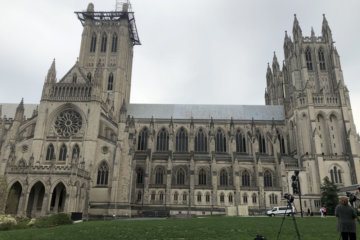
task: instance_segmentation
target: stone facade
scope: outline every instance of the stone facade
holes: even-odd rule
[[[95,216],[114,215],[119,216],[181,214],[223,214],[240,209],[242,213],[256,214],[277,205],[284,205],[283,193],[291,192],[291,175],[298,169],[304,207],[316,212],[320,206],[320,186],[323,178],[327,177],[340,186],[348,186],[360,182],[359,141],[354,125],[348,91],[344,83],[340,62],[327,21],[323,19],[322,36],[303,37],[298,21],[295,16],[292,40],[286,33],[284,42],[285,60],[281,69],[274,53],[272,67],[268,66],[266,77],[267,87],[265,94],[266,106],[177,105],[137,104],[129,103],[130,96],[133,47],[140,44],[133,14],[125,3],[122,10],[114,12],[95,12],[93,4],[89,4],[87,11],[76,13],[83,26],[80,55],[77,62],[61,80],[57,81],[55,60],[51,66],[44,84],[41,101],[37,107],[21,102],[13,113],[10,104],[3,104],[0,110],[0,176],[5,176],[9,185],[5,211],[10,214],[37,216],[60,212],[82,212],[86,215]],[[14,118],[3,118],[13,114]],[[296,199],[297,208],[300,202]]]

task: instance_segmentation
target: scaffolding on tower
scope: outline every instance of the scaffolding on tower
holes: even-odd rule
[[[90,11],[74,12],[84,27],[86,20],[89,20],[100,23],[101,22],[119,22],[126,17],[129,23],[129,32],[133,45],[141,45],[136,25],[134,14],[131,7],[129,0],[116,0],[115,11]]]

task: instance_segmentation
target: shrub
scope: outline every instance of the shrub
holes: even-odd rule
[[[69,215],[64,213],[58,213],[60,214],[56,214],[43,217],[36,219],[34,224],[32,225],[35,227],[42,228],[47,227],[51,227],[61,225],[72,224],[72,220],[71,220]]]
[[[0,230],[7,230],[11,229],[18,224],[17,223],[17,222],[15,218],[9,215],[0,215]]]

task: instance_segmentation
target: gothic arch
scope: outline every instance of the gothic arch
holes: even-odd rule
[[[7,194],[7,200],[5,208],[5,214],[9,214],[16,215],[18,211],[20,201],[21,197],[23,194],[23,188],[21,183],[17,180],[8,186],[12,186],[8,189]]]
[[[164,184],[165,178],[166,180],[165,167],[161,165],[157,165],[154,169],[154,178],[153,180],[154,184]]]
[[[108,181],[110,173],[110,166],[106,160],[102,160],[98,165],[99,166],[95,169],[97,178],[96,185],[101,186],[106,186],[108,185]]]
[[[67,110],[71,110],[75,111],[80,114],[80,115],[82,119],[82,125],[81,129],[83,130],[87,128],[87,118],[84,112],[79,107],[74,104],[70,103],[66,103],[58,107],[53,111],[49,114],[49,117],[50,121],[47,121],[45,127],[47,135],[48,134],[50,133],[56,119],[58,115],[62,112]]]
[[[230,176],[229,171],[227,168],[222,168],[221,170],[220,168],[219,175],[219,186],[228,186],[230,181],[228,180],[230,180]]]
[[[170,138],[169,136],[169,132],[166,127],[161,127],[157,133],[156,150],[157,151],[168,151],[169,149],[169,142]]]
[[[187,130],[183,127],[181,127],[176,131],[176,135],[175,148],[176,152],[187,152],[188,150],[188,142],[189,142]]]
[[[197,152],[208,152],[208,139],[206,131],[203,127],[199,127],[196,131],[194,139],[194,151]]]
[[[220,153],[226,153],[227,151],[227,138],[225,133],[226,133],[223,129],[219,127],[216,131],[215,134],[215,152]]]
[[[313,64],[314,64],[313,62],[312,55],[310,47],[307,47],[305,51],[305,58],[307,69],[311,71],[313,70]]]
[[[342,167],[338,164],[334,163],[329,167],[328,172],[330,181],[336,184],[339,184],[344,183],[344,171]]]
[[[268,152],[268,148],[267,143],[266,136],[263,130],[259,128],[257,128],[256,131],[256,137],[258,145],[258,152],[262,154],[264,154]]]
[[[142,151],[144,151],[148,149],[148,138],[149,132],[147,127],[145,127],[147,126],[143,127],[140,131],[138,135],[138,143],[137,150]]]
[[[66,185],[62,182],[64,181],[59,180],[55,185],[54,183],[51,192],[50,190],[51,195],[50,204],[50,212],[56,213],[63,212],[65,211],[66,196],[68,192],[66,188]]]
[[[43,210],[43,202],[46,190],[45,185],[42,181],[37,180],[32,186],[30,189],[29,187],[30,191],[26,209],[26,215],[31,218],[39,216]]]
[[[247,146],[247,142],[246,135],[244,130],[240,128],[239,127],[236,131],[236,136],[235,134],[236,142],[236,152],[241,153],[246,153],[248,150]]]

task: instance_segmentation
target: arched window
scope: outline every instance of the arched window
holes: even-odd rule
[[[200,128],[197,133],[195,137],[195,152],[207,152],[207,137],[204,131]]]
[[[95,33],[93,33],[91,40],[90,48],[90,52],[95,52],[96,50],[96,44],[97,38]]]
[[[174,195],[174,201],[178,201],[179,194],[177,193],[179,192],[175,192]]]
[[[114,33],[112,37],[112,45],[111,52],[117,52],[117,46],[118,38],[116,33]]]
[[[157,194],[153,191],[151,194],[151,201],[155,201],[156,195]]]
[[[168,151],[169,143],[169,136],[167,130],[164,128],[162,128],[159,132],[157,136],[157,151]]]
[[[227,186],[228,184],[228,174],[226,170],[224,168],[222,171],[221,169],[220,176],[220,186]]]
[[[230,193],[228,196],[228,201],[229,203],[233,203],[233,195]]]
[[[67,152],[67,148],[65,144],[63,144],[60,149],[59,156],[59,161],[65,161],[66,159]]]
[[[218,129],[217,134],[216,132],[215,147],[216,152],[221,153],[227,152],[226,151],[226,139],[225,135],[221,129]]]
[[[176,151],[179,152],[187,152],[188,150],[188,138],[186,130],[182,127],[181,127],[177,133],[176,136]]]
[[[100,165],[98,169],[97,180],[97,185],[103,185],[103,186],[108,184],[108,181],[109,169],[107,164],[104,160]]]
[[[47,149],[46,160],[54,160],[55,158],[54,148],[53,144],[49,144]]]
[[[139,151],[143,151],[147,150],[148,133],[148,129],[147,128],[143,128],[140,132],[138,136],[138,149]]]
[[[199,192],[198,191],[197,198],[197,202],[202,202],[202,194]]]
[[[338,173],[338,177],[339,183],[343,183],[342,182],[341,170],[339,168]]]
[[[92,79],[92,75],[91,72],[88,72],[87,77],[87,78],[90,83]]]
[[[257,195],[254,193],[252,196],[252,203],[256,204],[257,202]]]
[[[259,148],[259,153],[266,153],[266,144],[265,137],[258,131],[257,135]]]
[[[155,177],[155,184],[163,184],[164,176],[164,169],[162,167],[158,167],[156,170]]]
[[[73,148],[72,155],[72,159],[78,159],[79,157],[80,149],[78,145],[76,143],[75,146]]]
[[[248,196],[245,192],[243,195],[243,203],[246,204],[248,203]]]
[[[220,203],[224,203],[225,199],[225,197],[224,193],[221,193],[220,196]]]
[[[206,175],[206,171],[203,169],[202,168],[199,172],[198,177],[199,177],[198,181],[199,179],[199,185],[206,185],[207,183]]]
[[[246,151],[246,144],[245,137],[244,133],[243,135],[239,129],[236,134],[236,152],[241,153],[245,153]]]
[[[144,182],[144,170],[142,168],[138,168],[136,172],[137,176],[136,174],[137,178],[136,183],[139,184],[143,184]]]
[[[270,194],[269,197],[270,204],[277,204],[278,200],[278,199],[277,195],[273,194]]]
[[[242,172],[242,186],[250,186],[250,175],[248,171],[246,170]]]
[[[311,54],[310,48],[307,48],[305,52],[305,56],[307,68],[308,70],[312,71],[313,69]]]
[[[277,133],[280,146],[280,152],[281,154],[285,154],[285,143],[284,138],[277,129]]]
[[[320,70],[326,70],[325,59],[324,53],[322,49],[323,48],[320,48],[318,54],[319,62]]]
[[[177,172],[176,177],[176,181],[177,185],[184,185],[185,183],[185,172],[183,168],[180,168]]]
[[[107,89],[108,91],[112,91],[113,89],[113,82],[114,78],[113,73],[110,73],[108,78],[108,82]]]
[[[264,173],[264,187],[272,187],[273,185],[272,179],[272,175],[270,171],[266,170]]]
[[[99,51],[103,52],[106,52],[107,41],[107,37],[106,33],[103,33],[101,41],[101,50]]]
[[[207,192],[206,195],[206,202],[209,203],[210,201],[210,193]]]
[[[160,192],[159,197],[159,201],[162,203],[164,200],[164,193],[162,192]]]
[[[331,180],[333,183],[342,183],[342,181],[341,170],[339,169],[335,166],[330,170],[330,174]]]
[[[183,201],[187,201],[187,193],[185,192],[184,191],[182,197],[183,195]]]
[[[78,74],[74,73],[72,79],[72,83],[77,83],[77,75]]]

